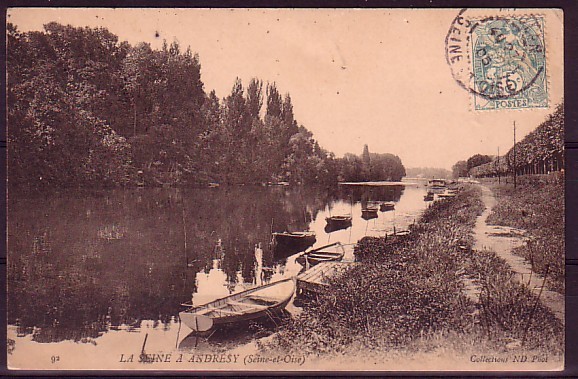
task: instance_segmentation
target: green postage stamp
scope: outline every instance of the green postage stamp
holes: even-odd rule
[[[544,17],[537,15],[519,15],[509,16],[505,15],[475,18],[464,18],[461,13],[448,33],[447,44],[447,55],[449,64],[461,66],[459,70],[452,70],[457,81],[472,93],[472,107],[477,111],[507,109],[542,108],[548,107],[548,84]]]

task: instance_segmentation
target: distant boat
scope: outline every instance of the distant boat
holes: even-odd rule
[[[179,313],[180,320],[191,329],[197,332],[205,332],[210,330],[217,326],[236,323],[244,321],[257,319],[266,316],[281,312],[289,302],[293,295],[295,290],[295,282],[293,278],[290,278],[258,287],[223,298],[218,299],[200,306],[192,306],[188,309]]]
[[[316,236],[315,232],[307,231],[305,232],[276,232],[272,233],[275,242],[280,245],[291,246],[310,246],[314,244],[316,240]]]
[[[393,202],[385,202],[380,204],[380,211],[383,212],[393,210],[395,207],[395,203]]]
[[[216,188],[220,186],[220,184],[215,182],[212,182],[208,184],[208,187],[211,188]]]
[[[333,261],[341,261],[345,254],[345,250],[343,246],[340,242],[336,242],[313,250],[308,251],[298,257],[296,261],[304,267],[308,264],[312,266],[322,262]]]
[[[336,230],[345,229],[351,226],[352,224],[352,217],[350,216],[331,216],[326,218],[327,226],[326,224],[325,231],[329,233]]]
[[[433,189],[438,189],[443,188],[445,189],[447,184],[446,180],[442,179],[432,179],[428,181],[428,187],[432,188]]]
[[[378,207],[368,206],[367,207],[362,209],[362,218],[366,220],[373,219],[378,217]]]

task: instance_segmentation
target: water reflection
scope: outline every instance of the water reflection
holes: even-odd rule
[[[65,340],[90,342],[109,330],[138,329],[144,320],[153,320],[153,327],[169,329],[184,303],[201,304],[239,291],[298,273],[301,267],[293,257],[294,251],[278,254],[270,245],[272,231],[314,231],[317,235],[316,247],[332,242],[353,243],[364,235],[381,235],[412,221],[426,205],[423,201],[424,189],[399,186],[366,188],[344,186],[332,192],[307,187],[244,187],[209,189],[145,189],[63,193],[24,198],[10,196],[8,208],[8,323],[17,326],[18,336],[31,335],[35,342],[55,342]],[[396,201],[395,211],[380,214],[378,219],[366,221],[361,218],[361,208],[373,201]],[[326,216],[352,214],[353,220],[351,227],[326,232]]]

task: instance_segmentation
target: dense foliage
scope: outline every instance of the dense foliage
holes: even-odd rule
[[[492,161],[492,157],[485,155],[480,154],[476,154],[471,157],[467,159],[466,164],[467,169],[470,170],[473,168]]]
[[[468,176],[467,160],[466,162],[462,160],[457,162],[452,166],[452,176],[455,178],[464,177]]]
[[[339,160],[319,146],[310,132],[295,120],[291,96],[280,92],[275,83],[266,83],[254,77],[245,87],[239,78],[235,81],[230,94],[222,99],[204,89],[199,57],[188,48],[184,52],[176,41],[155,51],[147,42],[132,46],[103,28],[77,28],[53,23],[45,24],[45,31],[20,32],[11,24],[7,29],[9,178],[12,188],[136,185],[200,185],[212,182],[227,183],[265,183],[271,181],[330,184],[336,183],[339,173],[350,169],[339,164],[350,164],[348,159]],[[372,178],[397,180],[400,174],[385,166],[400,163],[397,157],[386,155],[373,158],[377,168]]]
[[[398,156],[391,154],[382,154],[370,153],[367,145],[365,145],[361,156],[357,156],[353,154],[345,154],[344,158],[337,160],[340,170],[340,180],[349,182],[370,181],[400,181],[402,177],[406,176],[406,172],[401,160]]]

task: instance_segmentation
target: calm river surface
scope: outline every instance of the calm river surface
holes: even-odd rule
[[[146,350],[158,352],[191,351],[195,349],[226,350],[245,344],[271,332],[267,326],[213,337],[208,341],[185,336],[191,331],[178,323],[177,316],[184,302],[199,304],[264,283],[296,275],[302,268],[295,260],[295,253],[273,251],[270,246],[271,231],[315,231],[318,237],[314,247],[338,241],[344,244],[353,244],[365,235],[378,236],[407,228],[429,204],[422,200],[426,190],[423,181],[412,184],[376,187],[341,186],[331,193],[326,190],[304,187],[228,187],[201,189],[140,189],[63,193],[24,198],[10,195],[8,209],[8,334],[11,365],[32,368],[60,357],[59,367],[78,368],[70,357],[93,354],[101,359],[118,362],[121,354],[140,353],[146,336]],[[361,208],[369,201],[395,201],[395,211],[379,212],[377,219],[366,220],[361,217]],[[331,232],[326,229],[326,216],[347,214],[354,216],[351,228]],[[289,304],[288,311],[294,314],[301,310],[296,304]],[[353,260],[351,245],[344,259]]]

